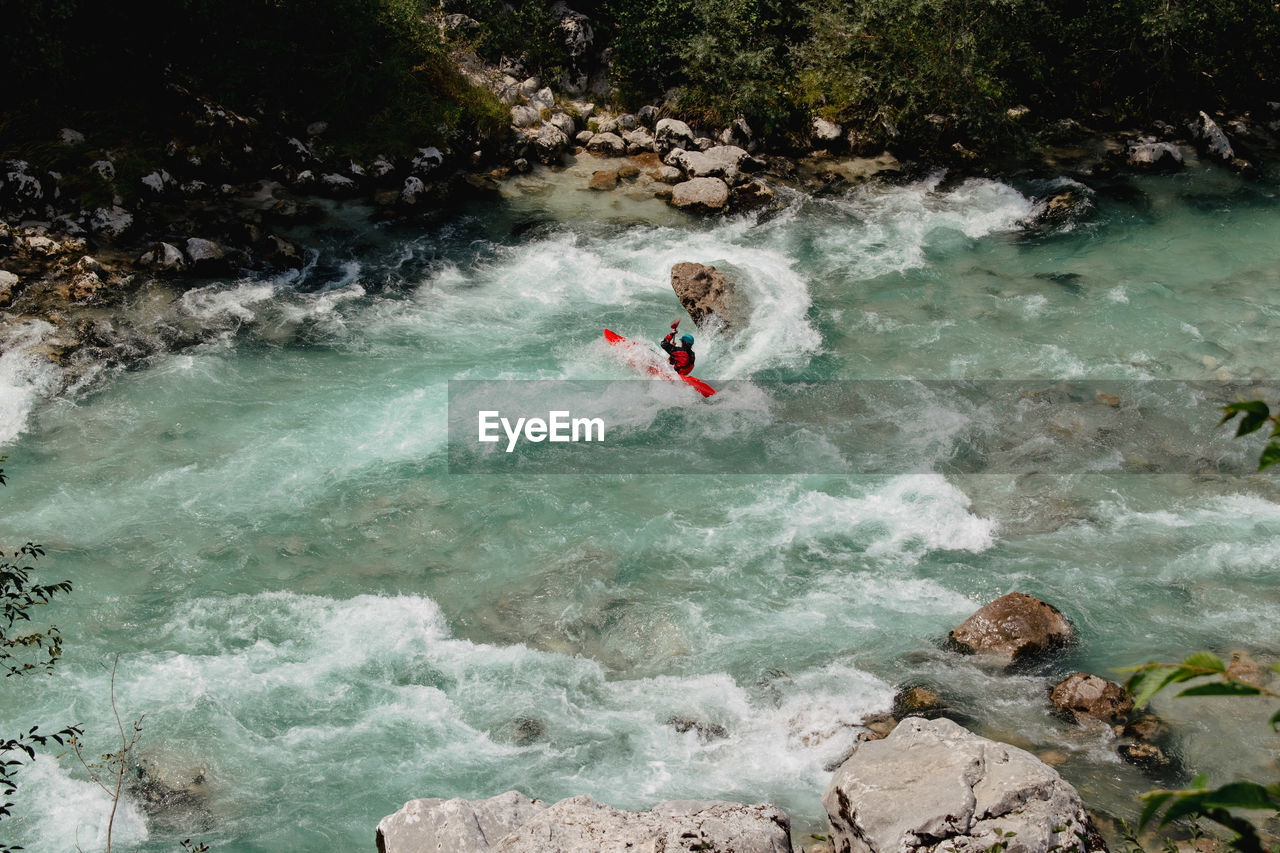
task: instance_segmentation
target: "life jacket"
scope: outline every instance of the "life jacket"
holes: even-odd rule
[[[694,353],[690,350],[681,348],[670,351],[669,362],[680,376],[688,376],[692,371],[694,366],[695,358]]]

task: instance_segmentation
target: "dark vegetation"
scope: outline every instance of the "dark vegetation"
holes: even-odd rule
[[[1183,0],[806,0],[797,4],[770,0],[604,0],[570,5],[588,15],[612,53],[609,76],[624,107],[671,99],[679,114],[721,126],[740,114],[772,136],[803,130],[814,113],[854,128],[868,143],[928,152],[958,141],[978,151],[1010,149],[1026,139],[1028,127],[1070,117],[1102,126],[1174,119],[1200,111],[1246,111],[1280,98],[1275,84],[1280,46],[1280,7],[1264,0],[1228,0],[1212,4]],[[509,6],[492,1],[448,3],[450,11],[472,15],[483,23],[479,49],[491,59],[523,55],[528,71],[553,79],[567,58],[548,47],[551,0]],[[1008,110],[1028,107],[1030,120],[1018,121]]]
[[[586,61],[609,80],[618,107],[665,101],[684,118],[722,124],[742,114],[757,131],[797,140],[814,114],[842,122],[873,146],[888,143],[908,151],[939,150],[957,141],[979,152],[1016,148],[1030,127],[1069,117],[1091,124],[1132,123],[1218,110],[1245,111],[1280,98],[1275,85],[1280,39],[1280,6],[1266,0],[850,0],[578,0],[567,5],[587,16],[596,35]],[[324,119],[338,145],[365,152],[500,136],[506,124],[504,107],[466,85],[450,61],[450,49],[474,47],[488,60],[518,59],[526,72],[552,81],[570,61],[553,1],[445,0],[443,6],[419,0],[124,0],[110,5],[89,0],[0,0],[0,73],[8,103],[0,120],[0,150],[20,153],[21,145],[69,125],[113,137],[106,142],[163,143],[171,129],[163,122],[173,82],[246,114],[304,123]],[[447,14],[466,14],[480,26],[441,27]],[[1010,117],[1009,109],[1026,106],[1027,119]]]

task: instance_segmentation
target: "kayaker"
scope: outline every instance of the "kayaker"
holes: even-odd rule
[[[679,347],[673,341],[680,321],[676,320],[671,326],[671,331],[662,341],[661,346],[669,355],[669,362],[680,376],[688,376],[694,368],[695,356],[693,350],[694,338],[688,334],[681,335]]]

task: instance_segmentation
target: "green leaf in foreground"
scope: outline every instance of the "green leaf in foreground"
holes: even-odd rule
[[[1262,452],[1259,462],[1259,470],[1262,470],[1280,461],[1280,440],[1272,439]]]
[[[1231,681],[1214,682],[1193,686],[1182,691],[1178,696],[1236,696],[1261,695],[1262,691],[1258,687],[1241,682]]]
[[[1182,664],[1185,667],[1197,669],[1208,670],[1213,672],[1226,673],[1226,667],[1222,660],[1217,656],[1209,652],[1204,651],[1200,651],[1192,654],[1185,659]]]

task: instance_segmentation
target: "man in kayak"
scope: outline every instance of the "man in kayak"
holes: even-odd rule
[[[687,376],[692,372],[695,361],[695,355],[693,351],[694,338],[688,334],[681,335],[679,347],[673,341],[680,321],[678,320],[671,325],[671,331],[663,340],[660,345],[669,355],[669,362],[680,376]]]

